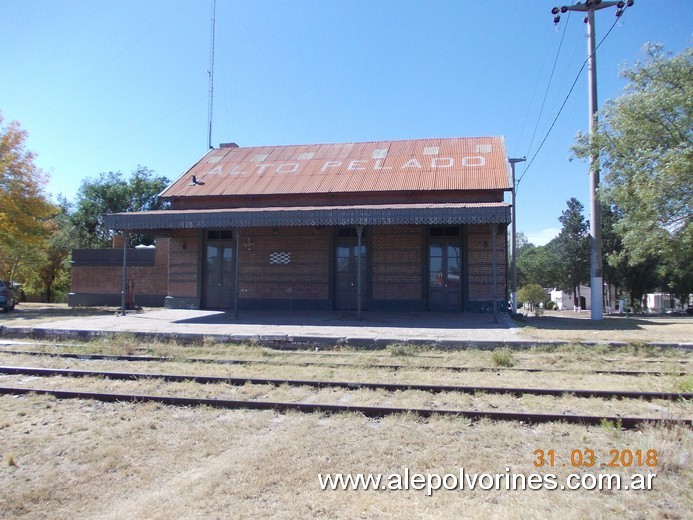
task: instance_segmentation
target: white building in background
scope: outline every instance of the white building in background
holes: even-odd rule
[[[684,310],[680,299],[676,298],[671,293],[648,293],[646,296],[647,313],[661,314],[673,311],[675,312]]]
[[[555,288],[550,291],[550,299],[555,303],[558,310],[576,310],[576,306],[573,297],[572,291],[563,291]],[[590,292],[591,292],[589,286],[581,285],[579,289],[579,302],[580,310],[586,310],[590,308],[591,299]]]
[[[574,300],[572,291],[562,291],[555,288],[550,291],[550,299],[555,303],[558,310],[589,310],[591,305],[591,291],[589,286],[584,285],[580,285],[579,290],[579,296],[575,298],[580,300],[578,301]],[[605,295],[604,308],[605,312],[612,312],[612,309],[617,311],[617,307],[618,303],[615,299],[615,295],[611,286],[609,286],[609,290],[613,292],[609,295]]]

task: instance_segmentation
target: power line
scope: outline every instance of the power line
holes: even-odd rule
[[[531,150],[541,118],[552,82],[560,53],[570,19],[570,12],[567,21],[564,27],[554,61],[548,82],[537,119],[528,149],[528,156]]]
[[[517,182],[519,184],[530,168],[548,138],[570,97],[585,67],[593,55],[610,34],[620,19],[620,14],[600,41],[592,54],[587,57],[583,62],[564,100],[559,109],[542,141],[520,176]],[[622,12],[626,12],[624,7]]]

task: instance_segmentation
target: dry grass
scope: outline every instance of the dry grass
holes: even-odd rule
[[[631,317],[613,316],[607,316],[601,321],[591,321],[589,312],[578,314],[567,311],[546,311],[543,317],[526,317],[521,324],[520,336],[528,339],[577,342],[582,341],[617,341],[637,343],[654,342],[662,342],[666,343],[679,342],[689,343],[693,341],[693,318],[689,316],[635,316]]]
[[[566,518],[686,518],[691,509],[693,434],[690,429],[649,427],[633,432],[552,424],[529,427],[484,421],[472,424],[459,419],[435,418],[425,421],[405,415],[372,421],[356,415],[324,416],[189,408],[54,400],[44,396],[14,397],[0,397],[0,429],[5,454],[11,454],[15,464],[0,471],[0,506],[5,517],[24,518],[280,518],[544,518],[548,512]],[[421,491],[320,491],[316,474],[331,472],[401,473],[406,466],[412,472],[458,473],[460,466],[469,472],[555,473],[564,478],[572,468],[536,469],[533,464],[535,449],[553,450],[565,461],[572,449],[593,449],[603,460],[611,449],[658,449],[659,463],[653,491],[439,491],[429,498]],[[628,475],[649,470],[641,468],[624,468],[613,471]]]
[[[0,473],[0,515],[9,518],[344,518],[545,518],[547,514],[567,518],[687,518],[693,506],[693,429],[645,426],[639,431],[623,431],[613,425],[586,427],[562,424],[526,425],[443,417],[422,420],[414,416],[394,416],[375,421],[352,413],[331,416],[204,408],[178,408],[149,404],[59,401],[47,396],[0,397],[0,435],[4,464]],[[690,386],[690,376],[613,376],[579,373],[586,369],[680,370],[691,358],[692,353],[639,347],[622,348],[567,346],[511,352],[516,367],[560,368],[563,372],[531,373],[500,369],[492,372],[456,372],[420,369],[419,365],[493,366],[492,351],[436,351],[402,345],[384,351],[280,352],[249,345],[181,345],[141,343],[123,336],[105,341],[58,347],[67,351],[162,354],[182,358],[176,362],[152,363],[105,362],[0,354],[2,364],[88,369],[230,376],[504,386],[530,386],[673,391]],[[95,378],[83,379],[0,376],[0,384],[219,398],[510,411],[520,411],[691,418],[691,403],[650,402],[525,396],[518,398],[488,394],[462,395],[451,393],[356,391],[283,386],[170,383],[154,380],[124,382]],[[317,473],[401,473],[405,467],[419,473],[457,473],[462,466],[467,472],[555,473],[562,479],[574,470],[563,466],[573,449],[592,449],[603,463],[611,450],[658,450],[658,463],[653,491],[439,491],[429,498],[423,491],[320,491]],[[229,365],[190,363],[182,359],[190,355],[279,361],[284,365]],[[555,450],[560,467],[538,469],[533,466],[535,449]],[[344,362],[356,367],[298,366],[300,361]],[[647,472],[649,468],[608,469],[624,475]],[[395,371],[376,367],[380,364],[407,364],[409,368]],[[56,347],[46,343],[42,348],[54,352]]]
[[[241,386],[233,386],[225,384],[201,384],[190,382],[168,382],[150,379],[135,381],[122,381],[99,378],[85,378],[4,376],[1,382],[9,386],[86,392],[173,396],[212,399],[264,401],[296,403],[347,404],[354,406],[396,407],[413,409],[426,408],[445,410],[503,411],[523,413],[549,413],[574,415],[637,416],[662,419],[687,418],[693,416],[690,403],[658,400],[646,401],[629,399],[621,400],[588,399],[569,396],[558,397],[525,395],[519,398],[503,395],[486,393],[464,394],[449,392],[434,394],[427,392],[411,390],[388,392],[368,389],[348,390],[337,388],[316,389],[304,386],[280,386],[248,384]]]
[[[463,385],[467,386],[540,387],[547,388],[652,391],[689,391],[690,377],[673,375],[686,368],[693,357],[693,353],[666,349],[648,349],[589,347],[571,345],[511,352],[514,368],[528,367],[551,370],[546,372],[535,373],[493,368],[495,352],[477,350],[445,351],[419,350],[416,356],[393,360],[387,351],[374,352],[352,351],[322,352],[280,352],[258,347],[227,345],[213,347],[183,347],[172,344],[148,344],[121,337],[117,340],[85,343],[81,346],[55,347],[47,344],[39,350],[56,351],[114,353],[120,350],[173,356],[180,361],[141,363],[60,359],[0,354],[0,364],[120,371],[131,371],[235,377],[259,377],[279,379],[296,379]],[[186,356],[198,356],[271,361],[276,364],[233,365],[185,362]],[[649,371],[665,374],[660,376],[607,376],[588,372],[601,369]],[[421,368],[432,365],[484,367],[495,369],[487,372],[460,371]],[[347,363],[351,366],[300,365],[305,362],[322,363]],[[377,367],[384,364],[404,365],[408,368],[396,370]]]

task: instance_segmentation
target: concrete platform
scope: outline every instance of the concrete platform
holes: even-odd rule
[[[178,310],[166,309],[129,313],[124,316],[115,315],[58,320],[28,327],[13,323],[2,326],[2,335],[7,337],[62,338],[85,339],[119,333],[128,333],[145,338],[190,342],[203,340],[221,342],[253,341],[281,346],[294,347],[313,345],[347,345],[372,348],[400,342],[435,345],[443,347],[470,346],[493,348],[509,343],[530,345],[537,344],[518,337],[518,328],[508,315],[500,313],[498,323],[493,323],[493,316],[488,314],[448,313],[376,313],[364,312],[360,321],[356,319],[355,313],[341,312],[247,312],[236,318],[229,312],[202,310]]]

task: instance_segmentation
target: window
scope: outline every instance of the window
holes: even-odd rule
[[[207,230],[207,240],[231,240],[233,236],[232,230]]]
[[[449,237],[460,236],[460,230],[459,226],[437,226],[430,228],[430,236],[439,237],[447,236]]]

